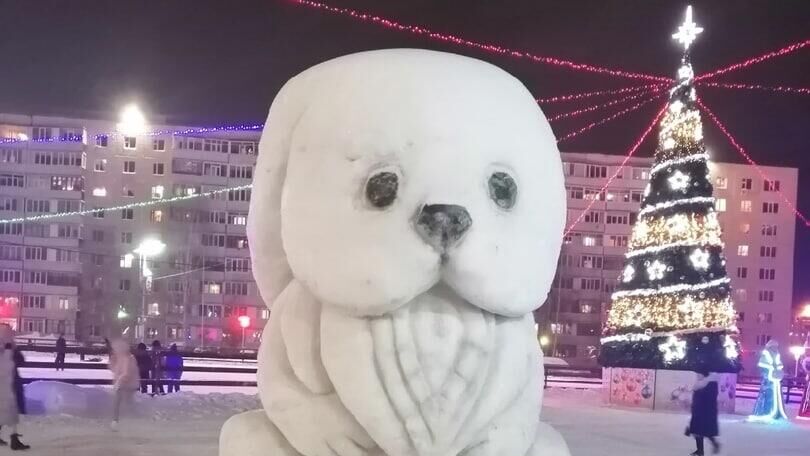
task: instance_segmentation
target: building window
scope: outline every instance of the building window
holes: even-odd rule
[[[715,210],[719,212],[724,212],[726,209],[726,200],[723,198],[716,198],[715,201]]]
[[[743,212],[751,212],[752,208],[752,202],[749,200],[741,200],[740,203],[740,210]]]
[[[228,191],[228,201],[250,201],[251,193],[251,189],[241,189],[239,190],[232,190]]]
[[[759,301],[762,302],[773,302],[775,297],[775,294],[773,290],[760,290],[759,293]]]
[[[584,198],[583,188],[581,187],[570,187],[568,188],[569,198],[571,199],[580,200]]]
[[[120,279],[119,282],[119,290],[122,291],[129,291],[131,287],[131,284],[129,279]]]
[[[58,306],[59,310],[70,310],[70,306],[69,299],[66,297],[59,297],[58,302]]]
[[[265,320],[269,319],[270,313],[269,309],[268,309],[264,308],[266,309],[261,309],[260,314],[260,318],[264,320]]]
[[[124,137],[124,148],[127,149],[135,149],[136,147],[136,138],[131,136],[128,136]]]
[[[22,163],[22,149],[0,149],[0,163]]]
[[[765,180],[764,183],[763,188],[765,192],[772,192],[779,191],[780,189],[780,181],[776,180]]]
[[[95,242],[103,242],[104,240],[104,231],[100,230],[93,230],[92,233],[92,240]]]
[[[121,210],[121,216],[122,220],[133,220],[134,218],[134,209],[130,208],[126,208]]]
[[[762,335],[757,335],[757,337],[756,342],[758,346],[763,346],[767,344],[771,339],[771,336],[766,334],[760,334]]]
[[[225,282],[225,295],[241,295],[243,296],[248,295],[248,282]]]
[[[743,289],[735,289],[734,291],[736,298],[735,300],[741,302],[746,302],[747,300],[747,290]]]
[[[104,197],[108,194],[105,187],[97,187],[93,189],[92,194],[93,196],[98,197]]]
[[[132,242],[133,236],[132,232],[121,232],[121,243],[124,244],[131,244]]]
[[[719,177],[719,176],[715,178],[715,187],[718,189],[727,189],[728,183],[728,179],[725,177]]]
[[[742,178],[741,181],[741,189],[744,190],[751,190],[752,188],[752,179],[748,178]]]
[[[153,303],[149,304],[149,308],[148,313],[151,316],[159,316],[160,314],[160,308],[159,303],[154,302],[156,303]]]
[[[104,147],[104,148],[108,147],[108,136],[104,135],[97,135],[95,138],[95,143],[96,147]]]
[[[121,255],[119,264],[120,268],[131,268],[133,263],[134,256],[133,255],[128,253],[129,254]]]
[[[5,223],[0,225],[0,235],[7,235],[18,236],[23,234],[23,223]],[[30,231],[32,227],[48,227],[45,225],[27,225],[25,231],[28,236]],[[46,237],[45,233],[41,233],[42,235],[37,237]]]
[[[760,268],[759,271],[759,279],[762,280],[775,280],[775,269],[771,268]]]
[[[212,211],[208,213],[208,222],[215,224],[225,224],[227,220],[227,213],[224,211]]]
[[[104,261],[104,256],[100,254],[91,254],[91,261],[94,265],[99,266],[103,265]]]
[[[163,139],[153,139],[153,150],[158,151],[165,151],[165,140]]]
[[[740,245],[738,246],[738,250],[737,252],[738,256],[747,256],[748,254],[748,249],[749,251],[748,245]]]
[[[202,281],[202,293],[207,294],[213,294],[218,295],[222,293],[222,286],[220,282],[208,281]]]
[[[201,243],[204,246],[225,247],[225,235],[223,234],[207,233],[203,233]]]
[[[740,278],[747,278],[747,267],[737,267],[737,277]]]
[[[105,217],[105,211],[102,209],[104,208],[96,207],[93,213],[93,217],[96,218],[100,219]]]
[[[251,272],[251,263],[249,258],[226,258],[226,268],[225,268],[227,272]]]
[[[647,168],[633,168],[632,174],[632,178],[635,180],[649,180],[649,169]]]
[[[244,249],[248,248],[248,241],[246,236],[236,236],[230,235],[232,236],[227,236],[226,245],[227,248],[236,249]]]
[[[0,197],[0,211],[17,211],[18,205],[17,199],[13,197]]]
[[[239,225],[243,226],[246,225],[248,213],[228,213],[228,224],[233,225]]]
[[[126,186],[122,186],[122,196],[125,197],[134,197],[135,195],[133,190],[127,186],[125,185]]]
[[[626,214],[606,214],[606,224],[620,224],[625,225],[629,224],[629,215],[625,213]]]
[[[749,233],[750,229],[750,224],[748,223],[741,223],[740,226],[740,232],[745,234]]]
[[[608,237],[608,246],[615,247],[627,247],[628,243],[628,236],[618,236],[612,235]]]
[[[760,256],[763,257],[776,257],[776,247],[774,246],[761,246],[760,251]]]
[[[163,218],[163,214],[162,210],[157,209],[153,209],[150,213],[150,220],[155,223],[161,223]]]
[[[588,223],[600,223],[602,219],[602,213],[600,212],[594,211],[590,211],[586,213],[585,214],[583,218],[583,222]]]
[[[231,178],[248,179],[252,179],[252,174],[253,168],[249,165],[231,165],[229,169],[229,177]]]
[[[134,174],[135,172],[135,161],[124,161],[123,164],[123,173],[128,174]]]
[[[156,175],[164,175],[165,171],[165,164],[163,163],[153,163],[153,174]]]
[[[591,178],[607,178],[607,166],[593,165],[586,165],[586,177]]]
[[[96,159],[94,162],[94,171],[97,172],[106,172],[107,164],[107,159]]]
[[[770,202],[763,202],[762,207],[762,212],[765,213],[771,213],[775,214],[778,213],[779,208],[779,204],[778,203]]]
[[[42,295],[23,295],[22,306],[24,308],[45,309],[46,305],[46,297]]]
[[[226,170],[226,165],[218,163],[205,162],[203,165],[203,175],[208,176],[225,177],[226,173],[225,168]]]
[[[761,228],[761,234],[764,236],[776,236],[777,234],[777,225],[764,224]]]

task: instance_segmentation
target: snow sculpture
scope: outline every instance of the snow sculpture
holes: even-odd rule
[[[255,276],[262,295],[273,307],[259,354],[259,389],[264,410],[237,415],[224,425],[220,439],[221,456],[356,455],[423,456],[569,455],[565,442],[552,428],[538,421],[542,394],[542,361],[531,312],[544,301],[554,276],[565,219],[565,201],[562,168],[553,132],[532,96],[519,81],[490,64],[457,55],[419,50],[385,50],[345,56],[311,68],[287,83],[273,103],[260,145],[248,226]]]

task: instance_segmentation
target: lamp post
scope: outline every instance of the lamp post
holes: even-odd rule
[[[147,311],[146,306],[146,299],[147,289],[151,289],[151,279],[152,273],[147,266],[147,261],[149,257],[153,257],[159,255],[165,249],[166,244],[159,240],[155,239],[144,239],[133,252],[139,256],[139,263],[142,282],[141,291],[142,299],[141,314],[138,327],[140,332],[140,339],[145,340],[145,327]]]
[[[120,121],[117,125],[117,131],[126,136],[135,136],[144,133],[146,130],[146,119],[142,112],[136,104],[129,104],[122,109],[120,116]]]
[[[250,326],[251,321],[250,317],[246,315],[238,316],[238,320],[240,325],[242,329],[242,340],[241,347],[243,351],[245,348],[245,334],[246,328]]]
[[[795,364],[794,377],[798,377],[798,371],[799,361],[801,357],[805,352],[805,348],[802,346],[791,346],[789,350],[793,355],[795,359]]]

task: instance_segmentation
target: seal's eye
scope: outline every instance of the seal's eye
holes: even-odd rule
[[[515,205],[517,194],[517,185],[513,178],[508,174],[504,172],[495,172],[490,176],[488,184],[490,198],[501,208],[506,210],[510,209]]]
[[[396,198],[398,187],[398,178],[397,174],[390,172],[380,172],[370,177],[366,184],[365,192],[367,200],[376,208],[384,208],[390,206]]]

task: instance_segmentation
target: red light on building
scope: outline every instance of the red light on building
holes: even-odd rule
[[[238,317],[238,320],[241,328],[246,328],[250,326],[251,320],[249,316],[244,315]]]

